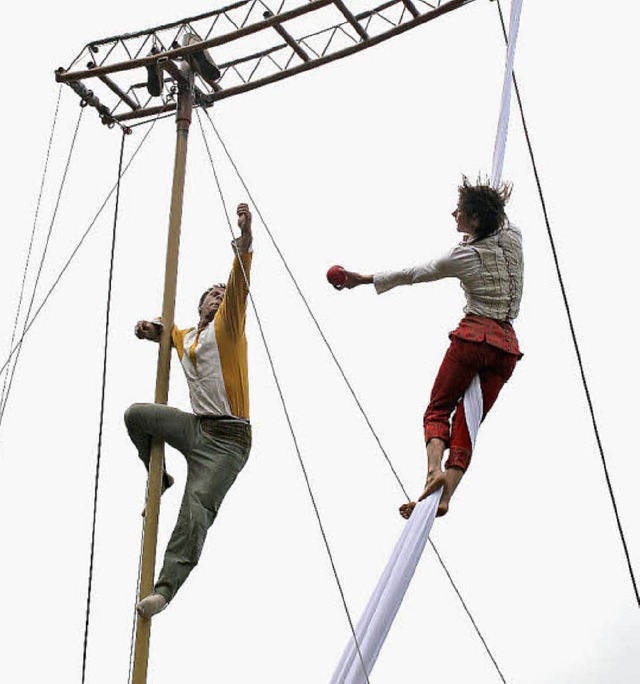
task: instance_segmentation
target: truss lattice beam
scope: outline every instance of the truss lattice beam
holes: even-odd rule
[[[292,8],[286,5],[301,0],[283,0],[280,13],[274,14],[267,4],[270,0],[242,0],[224,8],[152,29],[89,43],[67,70],[58,68],[55,80],[69,84],[78,94],[83,81],[90,79],[97,85],[106,86],[104,96],[82,88],[92,96],[86,103],[100,102],[99,112],[104,123],[111,124],[144,119],[175,110],[176,81],[172,79],[162,84],[161,95],[154,98],[147,94],[146,83],[140,77],[148,67],[161,66],[171,74],[171,66],[202,50],[212,49],[222,76],[216,82],[199,77],[196,89],[196,106],[210,106],[215,102],[273,83],[353,54],[469,4],[475,0],[387,0],[382,4],[356,14],[347,7],[354,0],[310,0]],[[181,46],[179,40],[186,33],[197,33],[201,41]],[[90,58],[86,69],[74,70],[85,54]],[[100,62],[95,58],[99,52],[106,52]]]
[[[56,80],[60,82],[76,81],[101,75],[124,71],[139,67],[144,67],[156,63],[159,58],[175,59],[188,56],[203,49],[214,48],[264,30],[273,26],[299,17],[332,4],[334,0],[314,0],[307,4],[285,13],[274,15],[264,21],[253,24],[215,38],[210,39],[197,44],[176,48],[153,55],[88,70],[73,72],[66,72],[60,69],[56,73]]]

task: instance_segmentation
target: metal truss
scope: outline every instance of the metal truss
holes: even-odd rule
[[[96,107],[104,124],[111,126],[133,120],[142,120],[175,110],[180,63],[196,53],[207,49],[220,70],[220,77],[213,82],[197,74],[195,85],[195,102],[197,106],[210,106],[215,102],[269,84],[347,56],[468,4],[474,0],[389,0],[373,8],[365,8],[370,0],[240,0],[235,3],[210,12],[146,30],[89,42],[67,69],[58,68],[55,80],[67,83],[81,98],[82,104]],[[161,68],[163,83],[160,95],[152,98],[147,91],[147,69]],[[189,35],[196,36],[200,41],[195,43],[184,40]],[[91,79],[90,90],[83,82]]]

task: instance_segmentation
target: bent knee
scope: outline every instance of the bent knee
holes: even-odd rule
[[[124,421],[127,427],[135,425],[139,423],[141,418],[147,413],[149,406],[153,406],[153,404],[143,403],[134,403],[125,410],[124,415]]]

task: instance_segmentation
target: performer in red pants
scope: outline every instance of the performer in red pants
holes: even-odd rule
[[[451,342],[434,383],[429,404],[424,416],[424,431],[427,449],[427,477],[420,501],[438,488],[443,488],[437,515],[444,515],[448,510],[450,499],[469,465],[472,449],[462,399],[475,375],[479,375],[483,399],[483,420],[522,356],[511,322],[518,316],[523,285],[522,233],[506,218],[505,207],[512,189],[507,183],[495,188],[480,179],[474,186],[465,176],[458,189],[458,204],[453,213],[457,231],[464,234],[463,241],[441,258],[407,269],[367,275],[345,270],[341,278],[334,278],[336,289],[350,289],[363,284],[373,284],[379,294],[398,286],[432,281],[452,277],[459,279],[466,298],[465,316],[450,336]],[[400,507],[400,513],[407,519],[416,503],[411,502]],[[449,451],[446,469],[442,471],[442,460],[446,447]]]

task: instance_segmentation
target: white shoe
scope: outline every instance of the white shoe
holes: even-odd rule
[[[161,595],[156,593],[152,593],[137,604],[136,609],[139,616],[144,618],[149,619],[166,608],[168,604],[165,598]]]

